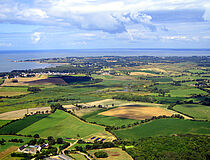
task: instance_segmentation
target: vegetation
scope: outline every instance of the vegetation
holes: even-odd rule
[[[201,105],[197,104],[184,104],[180,105],[177,105],[173,107],[176,110],[180,112],[184,113],[193,117],[196,119],[201,120],[210,120],[210,116],[209,112],[210,110],[210,106]]]
[[[46,137],[50,136],[57,137],[66,137],[77,138],[77,134],[79,134],[81,138],[92,134],[103,133],[105,133],[104,127],[99,126],[86,123],[82,122],[82,121],[75,117],[70,114],[60,110],[57,110],[56,112],[41,120],[19,131],[18,133],[26,135],[31,134],[33,135],[37,133],[41,136],[39,137]]]
[[[1,152],[12,146],[19,146],[24,143],[31,145],[48,143],[50,148],[45,148],[39,153],[31,157],[31,155],[19,154],[15,153],[6,158],[14,159],[15,155],[17,159],[28,158],[43,159],[49,155],[56,155],[72,143],[77,143],[64,152],[72,154],[74,150],[84,152],[93,158],[98,157],[93,153],[108,153],[108,159],[131,159],[127,154],[128,153],[135,159],[209,159],[208,145],[209,143],[209,137],[200,135],[210,135],[209,121],[210,87],[210,71],[209,67],[210,60],[208,56],[177,57],[129,56],[125,57],[115,56],[105,56],[103,57],[81,57],[49,58],[33,60],[25,60],[44,63],[65,63],[65,65],[50,68],[30,70],[15,70],[11,72],[0,73],[0,113],[22,109],[40,107],[51,107],[51,112],[45,115],[38,111],[36,115],[25,115],[25,118],[9,121],[0,120],[0,134],[5,134],[0,136]],[[155,112],[159,114],[148,117],[144,116],[141,120],[128,119],[128,115],[132,116],[131,111],[121,110],[125,118],[113,117],[115,114],[100,115],[105,111],[107,112],[130,104],[130,107],[145,107],[145,113],[149,107],[149,112]],[[164,111],[168,108],[171,113],[167,113],[155,110],[155,106],[161,107]],[[143,102],[149,102],[153,107],[144,104],[132,106],[132,104],[142,103]],[[185,120],[181,114],[186,115],[192,118],[191,120]],[[118,139],[112,143],[113,135],[108,132],[112,132]],[[113,98],[110,102],[105,100]],[[95,141],[90,138],[96,137]],[[85,113],[85,109],[90,111]],[[11,112],[7,114],[15,114]]]
[[[209,159],[210,154],[207,146],[210,142],[210,141],[209,137],[203,136],[182,135],[178,136],[157,137],[153,137],[142,139],[135,141],[134,147],[126,149],[127,152],[136,160],[148,159],[149,160],[169,160],[180,159],[184,160],[195,159],[200,159],[205,160]]]
[[[27,127],[35,123],[36,122],[40,121],[42,119],[47,117],[49,115],[31,115],[33,116],[26,117],[22,119],[18,120],[14,120],[10,121],[7,125],[5,125],[1,128],[0,129],[0,134],[15,134]],[[30,132],[29,134],[31,134]]]
[[[202,122],[189,120],[171,119],[157,119],[159,120],[154,120],[148,123],[147,123],[127,129],[115,130],[111,131],[119,138],[125,140],[131,140],[129,141],[137,140],[144,137],[163,136],[165,136],[175,134],[207,134],[208,136],[210,129],[210,127],[208,122]]]
[[[95,152],[94,155],[98,158],[107,158],[108,156],[108,154],[106,152],[102,151],[97,151],[99,152]]]

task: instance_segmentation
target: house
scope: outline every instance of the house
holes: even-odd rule
[[[49,158],[45,158],[45,160],[74,160],[72,158],[67,156],[63,154],[60,154],[60,155],[48,157]]]
[[[36,151],[41,151],[42,147],[38,145],[33,145],[35,146],[31,145],[29,147],[26,143],[26,145],[24,145],[17,149],[19,150],[17,150],[18,152],[27,153],[35,154],[38,152]]]

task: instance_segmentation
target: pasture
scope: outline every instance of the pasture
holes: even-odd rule
[[[104,149],[100,149],[90,150],[87,152],[95,158],[93,159],[100,160],[98,159],[111,160],[132,160],[132,158],[128,153],[124,151],[120,148],[108,148]],[[95,157],[94,153],[99,151],[103,151],[107,153],[108,155],[108,157],[106,158],[99,158]]]
[[[28,88],[26,87],[0,87],[0,96],[9,96],[7,97],[22,95],[30,93],[30,92],[27,91]]]
[[[22,145],[27,143],[33,138],[27,137],[18,136],[10,135],[0,135],[0,141],[2,138],[6,140],[5,145],[1,145],[0,150],[0,152],[2,152],[9,148],[13,146],[22,146]],[[7,141],[11,139],[21,139],[25,142],[21,143],[19,143],[9,142]]]
[[[132,127],[134,128],[116,130],[112,131],[117,137],[122,139],[125,140],[129,140],[131,141],[141,139],[139,138],[158,136],[165,136],[177,134],[194,134],[209,135],[210,133],[210,127],[209,122],[203,122],[187,120],[173,119],[157,119],[159,120],[154,120],[150,122],[138,126]]]
[[[136,122],[138,122],[138,120],[131,119],[125,118],[116,117],[110,116],[106,116],[100,115],[100,113],[105,111],[107,110],[101,110],[97,111],[87,114],[81,117],[84,119],[89,122],[96,122],[97,124],[101,124],[111,126],[120,126],[125,125],[132,124]]]
[[[60,110],[57,110],[56,112],[41,120],[25,128],[18,132],[18,133],[23,134],[30,134],[35,135],[33,134],[38,134],[42,137],[46,137],[50,136],[57,137],[79,138],[83,138],[87,137],[92,134],[100,134],[100,133],[112,136],[112,135],[105,131],[104,127],[92,124],[86,123],[73,116],[70,114]]]
[[[9,120],[0,120],[0,127],[8,123],[9,122],[11,121]]]
[[[181,112],[193,117],[196,119],[201,120],[210,120],[210,106],[201,105],[197,104],[181,104],[183,105],[178,105],[174,106],[174,109]]]
[[[33,115],[28,117],[27,117],[13,122],[5,126],[0,129],[0,134],[4,134],[17,133],[23,129],[31,125],[36,122],[41,120],[42,119],[47,117],[49,115]],[[28,134],[30,134],[29,132]]]

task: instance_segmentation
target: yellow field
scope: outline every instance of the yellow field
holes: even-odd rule
[[[141,75],[142,76],[159,76],[156,74],[149,73],[141,72],[131,72],[130,75],[137,76]]]
[[[36,81],[39,80],[43,79],[47,79],[48,76],[46,75],[42,75],[40,76],[38,75],[34,77],[26,77],[22,78],[24,77],[13,78],[18,80],[18,83],[13,83],[12,80],[14,79],[5,79],[4,84],[3,82],[2,86],[22,86],[29,85],[28,82]]]
[[[0,114],[0,120],[14,120],[19,118],[23,118],[26,113],[27,113],[27,109],[22,109],[20,110],[19,110],[7,112]],[[37,111],[42,111],[40,112],[44,111],[44,112],[48,110],[49,111],[51,110],[50,107],[40,107],[38,108],[30,108],[28,109],[28,113],[32,112],[35,113]]]
[[[91,150],[87,152],[92,155],[95,158],[93,159],[100,160],[100,159],[107,160],[133,160],[133,158],[126,152],[119,148],[109,148],[105,149],[101,149]],[[95,152],[99,152],[97,151],[103,151],[107,153],[108,155],[108,157],[106,158],[96,158],[94,154]]]
[[[152,118],[154,116],[159,116],[163,115],[170,116],[173,114],[165,109],[158,107],[139,107],[134,105],[132,106],[127,106],[115,108],[104,112],[99,113],[99,115],[110,116],[125,118],[141,120]]]

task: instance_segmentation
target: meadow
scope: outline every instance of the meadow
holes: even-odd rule
[[[9,122],[11,121],[9,120],[0,120],[0,127],[8,123]]]
[[[210,120],[210,106],[201,105],[197,104],[183,104],[181,105],[177,105],[173,107],[176,110],[186,114],[190,116],[194,117],[194,119],[203,120]]]
[[[5,126],[0,129],[0,134],[4,134],[17,133],[23,129],[31,125],[36,122],[41,120],[42,119],[47,117],[49,115],[33,115],[28,117],[27,117],[13,122]]]
[[[0,152],[4,151],[9,148],[13,146],[19,146],[17,147],[21,146],[26,143],[30,141],[32,138],[28,137],[17,136],[11,135],[0,135],[0,141],[2,138],[6,140],[5,145],[1,145],[0,150]],[[19,143],[9,142],[7,141],[11,139],[21,139],[25,142],[23,143]]]
[[[177,134],[198,134],[209,135],[210,131],[210,126],[208,122],[203,122],[187,120],[173,119],[157,119],[159,120],[154,120],[148,123],[143,124],[132,128],[127,129],[115,130],[113,132],[117,137],[122,139],[125,140],[129,140],[131,141],[141,139],[139,138],[158,136],[167,136]]]
[[[22,95],[30,93],[30,92],[27,91],[28,87],[0,87],[0,96],[9,96],[7,97]]]
[[[92,124],[89,124],[82,121],[75,117],[70,114],[60,110],[57,110],[56,112],[41,120],[25,128],[18,132],[18,133],[26,135],[29,134],[35,135],[33,134],[38,134],[42,137],[48,137],[48,136],[68,138],[82,138],[87,137],[92,134],[97,134],[101,133],[106,134],[108,133],[104,130],[104,127]]]

